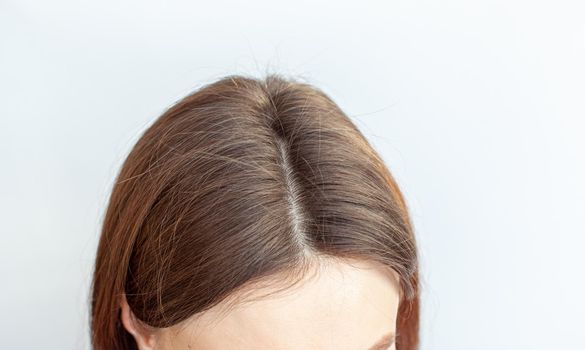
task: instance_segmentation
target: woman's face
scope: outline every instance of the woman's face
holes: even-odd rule
[[[207,310],[176,326],[161,329],[149,334],[141,334],[131,331],[137,337],[143,337],[138,342],[141,350],[153,349],[162,350],[302,350],[395,350],[394,339],[399,298],[399,288],[397,276],[372,263],[361,261],[346,264],[338,261],[329,263],[313,277],[285,292],[238,305],[224,314],[220,314],[220,306]],[[133,327],[126,318],[124,322],[127,329]]]

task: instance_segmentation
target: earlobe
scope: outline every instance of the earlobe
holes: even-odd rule
[[[125,294],[120,298],[121,312],[121,316],[120,314],[121,321],[125,329],[131,334],[132,334],[138,346],[139,350],[154,350],[155,346],[155,338],[154,334],[144,327],[138,319],[133,313],[126,299]]]

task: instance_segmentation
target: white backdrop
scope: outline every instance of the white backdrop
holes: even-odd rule
[[[142,130],[170,105],[189,92],[224,75],[236,73],[260,76],[270,71],[301,78],[325,90],[347,112],[385,158],[409,201],[419,240],[423,267],[423,299],[422,348],[426,350],[557,349],[582,349],[585,343],[585,285],[583,269],[585,265],[585,120],[585,5],[580,1],[477,0],[409,1],[199,1],[57,1],[0,0],[0,215],[0,276],[0,348],[5,349],[88,349],[87,304],[91,271],[100,225],[111,186],[120,164]]]

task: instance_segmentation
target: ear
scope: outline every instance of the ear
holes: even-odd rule
[[[121,321],[125,329],[131,334],[132,334],[138,346],[139,350],[155,350],[155,336],[152,330],[141,322],[132,312],[124,294],[120,299],[121,311]]]

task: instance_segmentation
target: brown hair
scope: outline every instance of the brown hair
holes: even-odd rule
[[[419,306],[418,263],[414,233],[403,195],[381,158],[354,124],[324,92],[308,84],[272,74],[262,79],[233,75],[207,85],[173,105],[144,132],[127,157],[116,179],[103,222],[92,285],[91,314],[92,345],[95,350],[122,350],[137,349],[136,343],[120,322],[120,296],[125,295],[132,311],[145,324],[155,327],[171,326],[213,306],[252,283],[281,273],[285,275],[305,271],[303,267],[314,257],[355,258],[378,262],[391,269],[400,277],[401,295],[397,323],[397,350],[414,350],[418,348]]]

